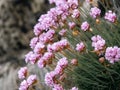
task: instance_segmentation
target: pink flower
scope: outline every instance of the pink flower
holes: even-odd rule
[[[78,9],[74,9],[72,15],[73,18],[78,18],[80,15],[80,11]]]
[[[29,86],[33,84],[37,81],[37,76],[35,75],[31,75],[27,78],[27,82]]]
[[[77,25],[73,22],[69,22],[68,24],[70,29],[72,29]]]
[[[111,22],[115,22],[115,21],[117,18],[116,14],[114,13],[110,10],[106,13],[104,18],[109,21]]]
[[[70,90],[78,90],[78,88],[76,87],[72,87],[72,89]]]
[[[69,6],[73,9],[76,9],[78,6],[78,0],[68,0],[68,2]]]
[[[105,44],[105,40],[99,35],[95,36],[94,36],[90,39],[92,39],[92,48],[93,46],[95,51],[102,50],[104,48]]]
[[[38,67],[41,68],[45,67],[46,65],[46,61],[42,58],[40,58],[37,63]]]
[[[80,43],[76,45],[76,50],[80,52],[82,52],[85,48],[85,46],[83,42],[80,42]]]
[[[27,67],[21,67],[19,71],[18,70],[18,75],[19,79],[24,79],[26,77],[27,73]]]
[[[43,43],[39,42],[38,42],[35,47],[34,50],[35,53],[42,53],[45,47],[45,45]]]
[[[41,29],[41,25],[42,24],[38,23],[34,26],[34,34],[37,36],[41,34],[43,30]]]
[[[51,90],[64,90],[62,86],[63,85],[58,84],[54,84],[54,88]]]
[[[23,80],[20,85],[19,90],[28,90],[28,86],[29,88],[27,81],[25,80]]]
[[[64,36],[66,33],[67,29],[62,29],[59,33],[59,35]]]
[[[46,52],[43,57],[45,61],[50,62],[48,61],[55,57],[53,53],[51,52]]]
[[[30,43],[30,47],[33,49],[36,45],[38,41],[38,37],[35,37],[31,39]]]
[[[68,61],[66,57],[61,58],[58,62],[57,65],[63,68],[67,67],[68,63]]]
[[[54,71],[52,71],[48,73],[45,75],[45,84],[51,87],[53,87],[55,83],[54,81],[55,75],[56,75]]]
[[[62,75],[63,74],[63,70],[64,70],[61,66],[57,65],[54,71],[56,74],[57,75]]]
[[[25,59],[26,63],[30,62],[31,64],[35,64],[38,59],[43,55],[41,54],[33,53],[31,50],[26,56],[25,54]]]
[[[95,17],[100,16],[101,10],[99,8],[95,7],[93,7],[92,9],[91,7],[90,14],[93,18],[97,18]]]
[[[107,47],[105,54],[105,58],[111,63],[114,64],[116,62],[120,61],[120,48],[119,48],[116,46],[112,47]]]
[[[85,31],[89,30],[90,26],[88,22],[86,21],[82,23],[81,28],[84,32]]]

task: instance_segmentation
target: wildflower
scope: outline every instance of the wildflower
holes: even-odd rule
[[[30,47],[33,49],[36,45],[38,41],[38,37],[35,37],[31,39],[30,43]]]
[[[105,15],[105,17],[104,18],[109,21],[114,23],[116,21],[117,17],[115,13],[113,13],[110,9]]]
[[[51,86],[49,87],[53,87],[55,83],[54,81],[55,75],[56,75],[54,71],[50,71],[52,72],[46,73],[45,77],[45,81],[46,85]]]
[[[77,25],[73,22],[69,22],[68,25],[70,29],[72,29]]]
[[[39,23],[37,23],[34,27],[34,33],[36,36],[40,35],[43,31],[41,28],[41,24]]]
[[[88,22],[86,21],[82,23],[81,28],[84,32],[85,31],[89,30],[90,26]]]
[[[31,64],[35,64],[38,59],[43,55],[35,53],[34,54],[31,50],[26,56],[25,54],[25,59],[26,63],[30,62]]]
[[[74,9],[76,10],[73,10],[72,17],[74,18],[78,18],[80,15],[80,11],[78,9]]]
[[[99,8],[95,7],[93,7],[92,9],[91,7],[90,14],[93,18],[97,18],[95,17],[100,16],[101,10]]]
[[[27,82],[29,86],[35,83],[36,83],[37,79],[37,76],[35,75],[31,75],[27,78]]]
[[[19,79],[24,79],[26,77],[27,73],[27,67],[21,67],[19,71],[18,70],[18,75]]]
[[[92,39],[92,47],[94,47],[94,50],[97,51],[104,49],[105,44],[105,40],[99,35],[95,36],[94,36],[90,39]]]
[[[78,88],[76,87],[72,87],[72,89],[70,90],[78,90]]]
[[[38,67],[41,68],[45,67],[46,65],[46,61],[42,58],[40,58],[37,63]]]
[[[20,85],[19,90],[28,90],[29,85],[28,84],[26,80],[23,80]]]
[[[61,58],[58,62],[57,65],[63,68],[64,68],[68,65],[68,61],[66,57]]]
[[[57,65],[55,69],[54,68],[54,72],[57,74],[55,75],[62,75],[64,70],[61,66]]]
[[[68,0],[68,2],[69,6],[73,9],[76,9],[78,6],[78,0]]]
[[[65,35],[67,30],[66,29],[62,29],[59,33],[59,35],[64,36]]]
[[[120,61],[120,48],[119,48],[116,46],[112,47],[107,47],[105,54],[105,58],[111,63],[114,64],[116,62]]]
[[[45,46],[43,43],[39,42],[38,42],[35,47],[34,49],[34,53],[43,53]]]
[[[80,43],[76,45],[76,50],[80,52],[82,52],[85,48],[85,46],[83,42],[80,42]]]

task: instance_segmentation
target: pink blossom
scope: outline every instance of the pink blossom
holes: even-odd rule
[[[24,79],[26,77],[27,73],[27,67],[21,67],[19,71],[18,70],[18,75],[19,79]]]
[[[62,86],[63,85],[58,84],[54,84],[54,88],[51,90],[64,90]]]
[[[89,30],[90,26],[88,22],[86,21],[82,23],[81,28],[84,32],[85,31]]]
[[[43,55],[35,53],[34,54],[31,50],[26,56],[25,54],[25,59],[26,63],[30,62],[31,64],[35,64],[35,62]]]
[[[29,86],[33,84],[37,81],[37,76],[35,75],[31,75],[27,78],[27,82]]]
[[[45,45],[43,43],[39,42],[38,42],[35,47],[34,50],[35,53],[42,53],[45,47]]]
[[[33,49],[36,45],[38,41],[38,37],[35,37],[31,39],[30,43],[30,47]]]
[[[57,75],[62,75],[63,74],[63,70],[64,70],[61,66],[57,65],[54,71]]]
[[[116,14],[114,13],[110,10],[106,13],[104,18],[109,21],[111,22],[115,22],[115,21],[117,18]]]
[[[85,48],[85,46],[83,42],[80,42],[80,43],[76,45],[76,50],[80,52],[82,52]]]
[[[72,15],[73,18],[78,18],[80,15],[80,11],[78,9],[74,9]]]
[[[66,33],[67,29],[62,29],[59,33],[59,35],[64,36]]]
[[[63,68],[64,68],[68,65],[68,61],[66,57],[61,58],[58,62],[57,65]]]
[[[46,52],[43,57],[45,60],[46,61],[48,61],[55,57],[53,53],[51,52]]]
[[[28,86],[29,88],[27,81],[25,80],[23,80],[20,85],[19,90],[28,90]]]
[[[120,48],[119,48],[116,46],[112,47],[107,47],[105,54],[105,58],[111,63],[114,64],[116,62],[120,61]]]
[[[68,3],[71,8],[74,9],[78,8],[78,0],[68,0]]]
[[[94,36],[90,39],[92,39],[92,48],[93,46],[95,51],[102,50],[104,48],[105,44],[105,40],[99,35],[95,36]]]
[[[55,83],[54,81],[55,75],[56,75],[54,71],[50,71],[52,72],[46,73],[45,78],[45,84],[51,87],[53,87]]]
[[[72,89],[70,90],[78,90],[78,88],[76,87],[72,87]]]
[[[38,67],[41,68],[45,67],[46,65],[46,61],[42,58],[40,58],[37,63]]]
[[[69,22],[68,24],[70,29],[72,29],[77,25],[73,22]]]
[[[100,16],[101,10],[99,8],[95,7],[93,7],[92,9],[91,7],[90,14],[93,18],[97,18],[95,17]]]
[[[34,26],[34,34],[37,36],[41,34],[43,30],[41,29],[41,25],[42,24],[38,23]]]

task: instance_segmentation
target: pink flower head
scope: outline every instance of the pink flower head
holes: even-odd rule
[[[27,81],[25,80],[23,80],[20,85],[19,90],[28,90],[28,86],[29,88]]]
[[[85,31],[89,30],[90,26],[88,22],[86,21],[82,23],[81,28],[84,32]]]
[[[59,33],[59,35],[64,36],[66,33],[67,29],[62,29]]]
[[[45,84],[51,87],[53,87],[55,83],[54,81],[55,75],[56,75],[54,71],[50,71],[52,72],[46,73],[45,78]]]
[[[54,88],[51,90],[64,90],[62,86],[63,85],[58,84],[54,84]]]
[[[80,52],[82,52],[85,48],[85,46],[83,42],[80,42],[80,43],[76,45],[76,50]]]
[[[70,29],[72,29],[77,25],[73,22],[69,22],[68,24]]]
[[[35,53],[42,53],[45,47],[45,45],[43,43],[39,42],[38,42],[35,47],[34,50]]]
[[[94,50],[97,51],[102,50],[104,48],[105,44],[105,40],[99,35],[95,36],[94,36],[90,39],[92,39],[92,47],[94,47]]]
[[[38,41],[38,37],[35,37],[31,39],[30,43],[30,47],[33,49],[36,45]]]
[[[29,86],[35,83],[36,83],[37,79],[37,76],[35,75],[31,75],[27,78],[27,82]]]
[[[117,18],[116,14],[114,13],[110,10],[106,13],[104,18],[109,21],[111,22],[115,22],[115,21]]]
[[[41,68],[45,67],[46,65],[46,61],[42,58],[40,58],[37,63],[38,67]]]
[[[78,90],[78,88],[76,87],[72,87],[72,89],[70,90]]]
[[[68,0],[68,3],[71,8],[74,9],[78,8],[78,0]]]
[[[67,67],[68,63],[68,61],[66,57],[63,57],[65,58],[61,58],[58,62],[57,65],[63,68]]]
[[[78,9],[74,9],[72,15],[73,18],[78,18],[80,15],[80,11]]]
[[[19,71],[18,70],[18,75],[19,79],[24,79],[26,77],[27,73],[27,67],[21,67]]]
[[[54,71],[56,75],[62,75],[63,74],[63,70],[64,70],[61,66],[57,65]]]
[[[34,34],[37,36],[41,34],[43,30],[41,29],[41,25],[42,24],[38,23],[34,26]]]
[[[100,16],[101,10],[99,8],[95,7],[93,7],[92,9],[91,7],[90,14],[93,18],[97,18],[95,17]]]
[[[31,64],[35,64],[38,59],[43,55],[35,53],[34,54],[31,50],[26,56],[25,54],[25,59],[26,63],[30,62]]]
[[[111,63],[114,64],[116,62],[120,61],[120,48],[119,48],[116,46],[112,47],[107,47],[105,54],[105,58]]]
[[[46,52],[43,57],[45,61],[50,62],[48,61],[55,57],[53,53],[51,52]]]

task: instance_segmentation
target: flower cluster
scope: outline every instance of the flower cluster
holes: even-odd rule
[[[97,36],[94,36],[90,39],[92,39],[92,47],[94,47],[94,50],[97,51],[104,49],[105,44],[105,40],[99,35],[95,35]]]
[[[88,22],[86,21],[81,24],[81,28],[84,32],[85,31],[89,30],[90,26]]]
[[[110,10],[105,14],[105,17],[104,18],[109,21],[114,23],[116,21],[117,17],[115,13]]]
[[[80,42],[80,43],[76,45],[76,50],[80,52],[82,52],[85,48],[85,46],[83,42]]]
[[[95,17],[100,16],[101,10],[99,8],[95,7],[93,7],[92,9],[91,7],[90,14],[93,18],[97,18]]]
[[[116,46],[112,47],[107,47],[105,54],[105,58],[111,63],[114,64],[116,62],[120,61],[120,48],[119,48]]]
[[[29,87],[37,82],[37,76],[35,75],[30,75],[27,79],[28,80],[23,80],[20,85],[19,90],[28,90]],[[26,76],[24,77],[26,78]]]

